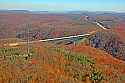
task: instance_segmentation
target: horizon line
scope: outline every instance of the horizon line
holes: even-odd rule
[[[43,12],[41,11],[46,12],[112,12],[121,13],[125,13],[125,11],[121,11],[111,10],[38,10],[32,9],[34,10],[30,9],[0,9],[0,11],[23,11],[21,10],[26,11],[31,11],[32,12],[39,11]]]

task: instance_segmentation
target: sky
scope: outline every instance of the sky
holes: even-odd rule
[[[0,0],[0,9],[10,9],[14,10],[12,9],[21,10],[33,10],[40,11],[38,10],[43,11],[80,11],[78,10],[82,11],[80,10],[84,11],[82,10],[87,11],[110,11],[125,12],[125,0]]]

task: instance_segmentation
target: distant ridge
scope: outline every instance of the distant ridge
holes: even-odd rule
[[[35,14],[39,13],[37,14],[42,13],[50,13],[47,11],[38,11],[26,10],[0,10],[0,13],[37,13]]]
[[[29,13],[31,11],[27,10],[0,10],[1,13]]]
[[[0,9],[0,12],[4,12],[13,13],[17,12],[15,13],[64,13],[79,14],[86,14],[84,13],[92,15],[90,14],[97,14],[95,15],[100,14],[118,14],[122,15],[125,14],[125,12],[121,12],[109,11],[83,11],[85,10],[81,11],[83,10],[79,11],[81,10],[71,11],[63,11],[59,12],[55,11],[55,12],[54,11],[40,10],[27,10],[23,9],[25,10],[21,9],[23,10],[18,9],[20,10],[16,9]]]

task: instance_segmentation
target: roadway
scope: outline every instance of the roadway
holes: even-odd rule
[[[63,40],[63,39],[77,38],[77,37],[85,37],[85,36],[89,36],[91,35],[97,31],[93,31],[86,34],[83,34],[83,35],[72,35],[72,36],[67,36],[67,37],[51,38],[51,39],[37,40],[37,41],[30,41],[30,42],[17,42],[17,43],[11,43],[7,45],[7,46],[18,46],[18,45],[23,45],[29,43],[32,44],[32,43],[37,43],[37,42],[48,42],[49,41]],[[98,26],[104,30],[107,30],[107,28],[105,28],[105,26],[101,25],[99,22],[92,22],[95,23]],[[6,46],[6,45],[5,46]]]

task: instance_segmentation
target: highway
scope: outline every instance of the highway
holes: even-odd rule
[[[28,42],[29,43],[32,44],[32,43],[37,43],[38,42],[56,41],[56,40],[63,40],[63,39],[77,38],[77,37],[85,37],[85,36],[89,36],[97,31],[93,31],[86,34],[83,34],[83,35],[73,35],[73,36],[67,36],[67,37],[51,38],[51,39],[37,40],[37,41],[30,41],[30,42]],[[18,46],[18,45],[24,45],[24,44],[27,44],[27,42],[17,42],[17,43],[11,43],[7,45],[7,46]],[[103,29],[103,30],[106,30],[107,28],[105,28],[105,26],[101,25],[99,22],[94,22],[96,25]],[[5,46],[6,46],[6,45]]]
[[[54,38],[50,39],[46,39],[42,40],[32,41],[28,42],[29,44],[34,43],[42,42],[53,41],[66,39],[75,38],[79,37],[83,37],[91,35],[92,34],[85,34],[83,35],[77,35],[64,37]],[[27,42],[19,42],[15,43],[11,43],[7,45],[9,46],[16,46],[20,45],[27,44]]]
[[[102,25],[98,22],[92,22],[94,23],[101,28],[105,30],[107,30],[107,28],[104,28],[106,27]]]

